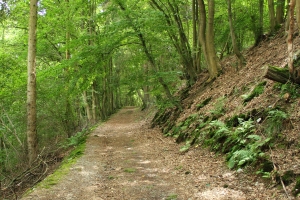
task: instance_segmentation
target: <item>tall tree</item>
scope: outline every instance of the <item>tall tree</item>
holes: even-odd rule
[[[276,22],[278,25],[283,23],[284,22],[284,18],[285,2],[287,0],[277,0],[276,5]]]
[[[295,23],[294,16],[294,11],[296,3],[296,0],[291,0],[289,5],[290,21],[289,19],[290,23],[289,28],[287,41],[288,51],[288,63],[289,71],[292,76],[294,75],[293,57],[293,42],[294,24]]]
[[[264,17],[264,0],[258,0],[258,20],[257,17],[257,13],[251,15],[252,25],[252,29],[254,34],[255,42],[254,46],[256,46],[261,42],[263,38],[264,20],[263,15]]]
[[[125,13],[125,16],[130,23],[130,25],[135,32],[140,42],[142,50],[145,54],[150,64],[150,65],[155,72],[158,72],[158,66],[155,59],[151,53],[150,46],[148,45],[145,37],[141,30],[142,27],[141,27],[136,24],[134,24],[132,19],[131,18],[127,9],[122,3],[123,2],[119,1],[117,3],[122,11]],[[158,81],[162,86],[167,97],[171,102],[176,104],[176,102],[174,97],[172,94],[168,85],[161,76],[157,77]]]
[[[231,0],[227,0],[228,8],[228,18],[230,30],[231,39],[232,43],[233,51],[237,57],[239,61],[239,65],[240,67],[244,66],[246,61],[242,54],[241,53],[239,49],[239,45],[237,44],[236,35],[234,29],[233,21],[232,16],[232,11]]]
[[[274,4],[274,0],[268,0],[269,17],[270,23],[270,34],[274,34],[276,25],[276,20],[275,11]]]
[[[192,15],[193,33],[193,57],[194,67],[197,73],[201,72],[200,61],[201,63],[201,52],[198,35],[199,16],[199,11],[198,0],[192,0]]]
[[[300,1],[296,1],[295,3],[296,5],[296,9],[295,7],[296,13],[296,19],[298,27],[299,32],[300,30]]]
[[[29,21],[28,54],[28,62],[27,71],[28,75],[27,90],[27,137],[28,153],[29,163],[31,164],[36,158],[38,153],[37,144],[38,144],[37,139],[37,121],[36,98],[36,47],[37,39],[36,41],[37,19],[37,0],[30,0],[30,10]]]
[[[207,20],[206,14],[206,10],[205,5],[203,0],[198,0],[200,16],[199,25],[199,41],[201,45],[204,56],[208,66],[207,66],[210,76],[209,82],[211,80],[212,80],[218,76],[221,67],[219,61],[217,57],[215,48],[214,43],[214,20],[215,4],[214,0],[212,0],[208,1],[208,18]]]
[[[180,1],[168,1],[165,3],[161,1],[155,0],[151,0],[150,5],[155,8],[159,10],[165,16],[166,24],[169,28],[167,30],[170,38],[176,50],[181,58],[181,63],[184,69],[185,77],[188,81],[188,84],[191,85],[195,82],[197,78],[197,74],[196,72],[197,68],[195,64],[196,55],[193,55],[190,43],[189,42],[187,34],[185,32],[188,28],[185,31],[181,14],[182,10],[179,9],[184,6],[182,6]],[[193,26],[195,32],[196,19],[196,15]],[[194,40],[194,44],[197,44],[197,36]],[[195,53],[198,50],[194,49]],[[176,28],[177,32],[174,31]],[[195,33],[194,32],[193,37]]]

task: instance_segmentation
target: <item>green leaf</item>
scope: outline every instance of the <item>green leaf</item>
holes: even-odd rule
[[[261,140],[261,136],[257,135],[250,135],[246,137],[249,139],[253,139],[259,141],[257,140]]]

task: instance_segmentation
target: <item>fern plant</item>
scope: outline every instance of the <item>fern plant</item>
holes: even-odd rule
[[[270,142],[271,138],[267,138],[265,139],[258,135],[254,134],[255,130],[254,121],[251,119],[247,121],[243,120],[244,119],[238,118],[240,124],[226,141],[224,144],[224,147],[232,146],[227,156],[228,163],[228,167],[231,169],[235,167],[242,167],[248,164],[254,163],[257,159],[265,156],[265,155],[262,149]]]
[[[288,114],[280,110],[276,109],[277,110],[272,110],[268,112],[268,114],[266,122],[267,123],[266,128],[266,133],[270,136],[275,136],[280,133],[282,129],[283,121],[287,119],[288,118]]]
[[[209,123],[210,128],[209,133],[209,137],[205,142],[206,145],[211,147],[212,150],[217,151],[221,149],[222,145],[228,136],[230,132],[229,128],[227,127],[225,123],[219,120],[214,120]]]
[[[240,149],[244,148],[247,142],[247,136],[252,133],[254,132],[254,121],[250,119],[251,120],[246,121],[243,119],[238,117],[239,125],[231,134],[230,137],[228,137],[224,144],[224,147],[222,151],[225,153],[229,152],[233,152]]]
[[[226,97],[222,96],[224,97],[221,97],[217,99],[213,110],[210,111],[211,114],[217,118],[225,112],[225,107],[224,109],[226,101]]]

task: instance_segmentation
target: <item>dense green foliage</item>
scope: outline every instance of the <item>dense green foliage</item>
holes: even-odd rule
[[[41,0],[39,4],[37,34],[37,119],[38,144],[40,152],[44,149],[43,153],[51,152],[68,138],[70,143],[76,143],[78,138],[74,134],[81,131],[100,120],[104,120],[122,106],[135,105],[146,107],[150,104],[155,104],[160,108],[172,107],[179,101],[174,97],[174,93],[185,84],[191,84],[191,74],[188,75],[187,59],[192,57],[197,50],[193,49],[193,24],[192,1],[173,0],[166,3],[159,1],[139,1],[117,0],[108,1],[96,0],[87,1],[79,0],[62,1],[54,0]],[[0,186],[4,188],[7,181],[27,167],[26,154],[26,76],[28,21],[29,6],[27,1],[15,0],[0,1],[0,89]],[[257,42],[259,22],[259,5],[257,1],[234,1],[233,8],[235,29],[240,50],[250,46]],[[215,25],[215,47],[220,58],[232,53],[229,35],[228,19],[225,1],[216,0]],[[236,138],[229,142],[234,146],[244,146],[240,140],[252,140],[252,144],[244,145],[247,152],[266,141],[250,134],[243,134],[234,130],[227,130],[225,125],[223,131]],[[231,167],[251,161],[255,158],[238,157],[236,153],[232,152],[231,161]],[[263,23],[263,32],[269,32],[268,6],[264,4]],[[219,99],[215,110],[211,111],[212,115],[222,115],[224,99]],[[197,73],[207,68],[206,61],[200,52],[200,69],[194,69]],[[203,122],[199,129],[209,124],[212,130],[218,122],[201,118]],[[174,131],[184,130],[189,124],[184,124],[175,128]],[[271,113],[269,120],[274,120],[277,115]],[[243,121],[240,128],[245,128],[247,121]],[[214,136],[208,142],[221,139]],[[204,107],[209,100],[198,107]],[[190,120],[199,119],[194,115]],[[159,9],[156,3],[164,9]],[[273,130],[278,127],[269,127]],[[255,152],[258,156],[260,151]]]

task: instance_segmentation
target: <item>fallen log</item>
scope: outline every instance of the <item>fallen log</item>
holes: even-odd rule
[[[271,80],[285,84],[285,83],[289,82],[289,81],[300,85],[300,70],[298,69],[294,69],[294,74],[290,74],[289,69],[287,68],[281,68],[273,66],[268,66],[264,74],[264,77]]]

